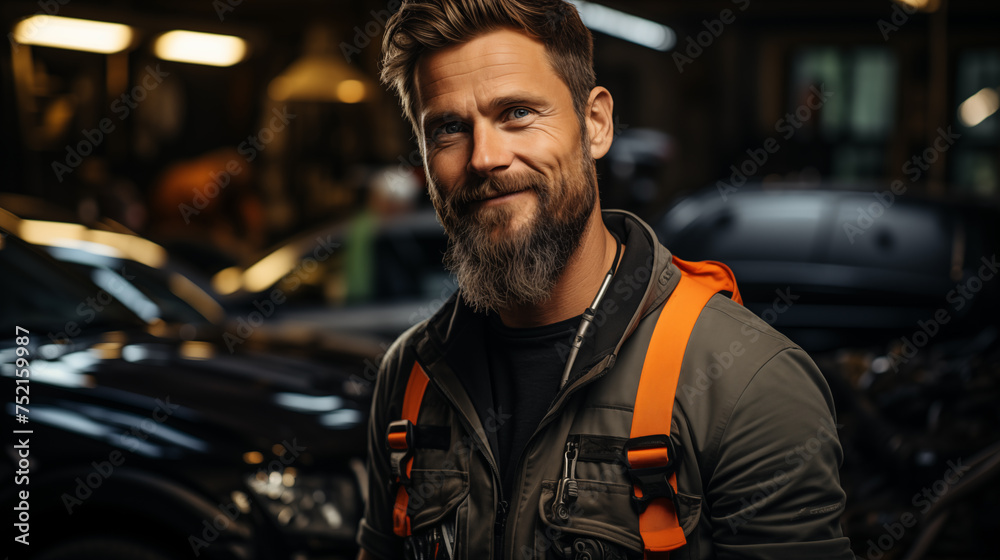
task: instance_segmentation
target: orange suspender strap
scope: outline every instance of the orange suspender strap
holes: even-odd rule
[[[725,265],[711,261],[692,263],[673,258],[682,274],[679,283],[665,304],[653,332],[642,369],[635,402],[629,441],[626,450],[634,494],[633,499],[639,510],[640,533],[643,540],[646,560],[669,558],[669,552],[686,544],[673,497],[677,491],[676,471],[680,458],[670,438],[671,416],[684,353],[694,326],[705,304],[719,291],[731,291],[733,300],[742,303],[732,272]]]
[[[392,466],[395,477],[395,482],[398,486],[396,500],[393,511],[393,531],[397,536],[404,537],[411,535],[410,519],[407,511],[408,505],[408,495],[407,488],[412,467],[413,435],[413,427],[417,422],[420,407],[429,378],[419,364],[415,360],[405,390],[402,411],[402,419],[390,423],[387,432],[387,444],[391,452]]]

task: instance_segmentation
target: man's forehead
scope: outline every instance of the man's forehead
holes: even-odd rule
[[[551,67],[543,42],[515,30],[503,29],[479,35],[467,42],[455,45],[424,55],[418,62],[414,76],[419,115],[441,108],[435,107],[444,103],[454,94],[468,94],[467,90],[470,83],[479,88],[489,88],[488,94],[505,95],[491,89],[509,86],[513,89],[540,89],[551,88],[554,82],[561,82]]]

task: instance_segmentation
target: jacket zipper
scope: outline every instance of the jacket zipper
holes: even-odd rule
[[[590,383],[602,377],[614,364],[616,355],[612,354],[608,365],[596,374],[591,373],[596,367],[591,369],[588,373],[578,377],[558,394],[553,403],[556,408],[550,408],[549,412],[543,418],[522,449],[514,466],[517,474],[514,483],[514,488],[519,488],[523,482],[523,475],[521,464],[524,454],[530,447],[533,441],[556,416],[568,400],[570,395],[582,386]],[[513,511],[514,521],[513,526],[517,524],[517,511]],[[506,524],[506,519],[511,512],[506,510],[504,514]],[[508,502],[502,502],[507,509]],[[507,538],[506,533],[503,540]]]
[[[436,387],[444,394],[458,414],[467,434],[475,438],[482,454],[486,459],[491,469],[494,479],[495,494],[494,499],[496,505],[494,523],[494,543],[493,558],[502,558],[504,544],[507,539],[507,520],[513,512],[516,525],[517,511],[511,512],[510,504],[504,498],[501,478],[498,467],[487,442],[481,441],[466,415],[461,410],[452,394],[434,378],[430,378]],[[583,386],[602,377],[614,365],[615,355],[611,353],[609,363],[600,371],[593,375],[596,365],[586,374],[579,376],[560,391],[553,403],[555,407],[550,409],[526,443],[519,455],[514,467],[517,474],[514,484],[515,488],[521,487],[523,475],[520,466],[525,452],[539,433],[552,421],[568,400],[570,396]]]
[[[494,558],[502,558],[504,539],[505,541],[505,527],[507,518],[509,511],[509,503],[501,498],[498,502],[498,506],[495,518],[494,529]]]

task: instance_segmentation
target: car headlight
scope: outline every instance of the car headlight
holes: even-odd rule
[[[351,476],[339,474],[321,475],[316,474],[302,475],[295,468],[289,467],[281,471],[260,471],[247,477],[247,485],[280,527],[296,532],[318,534],[329,537],[340,537],[353,538],[361,512],[361,500],[356,483]]]

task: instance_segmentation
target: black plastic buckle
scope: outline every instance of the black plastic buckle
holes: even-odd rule
[[[668,498],[676,504],[676,495],[674,489],[669,483],[669,477],[675,473],[680,462],[679,448],[675,446],[670,437],[666,435],[653,435],[629,439],[623,447],[625,463],[628,468],[628,474],[633,483],[642,493],[641,498],[632,493],[632,503],[639,513],[644,512],[650,501],[660,498]],[[665,447],[667,451],[667,462],[663,465],[641,468],[633,468],[628,460],[628,454],[630,450],[661,448]]]
[[[409,420],[401,419],[390,423],[387,429],[386,438],[386,446],[390,452],[390,462],[393,476],[400,484],[407,485],[410,481],[406,472],[405,465],[412,456],[414,447],[414,426]],[[390,445],[390,436],[401,433],[405,434],[405,449],[401,449],[395,448]]]

